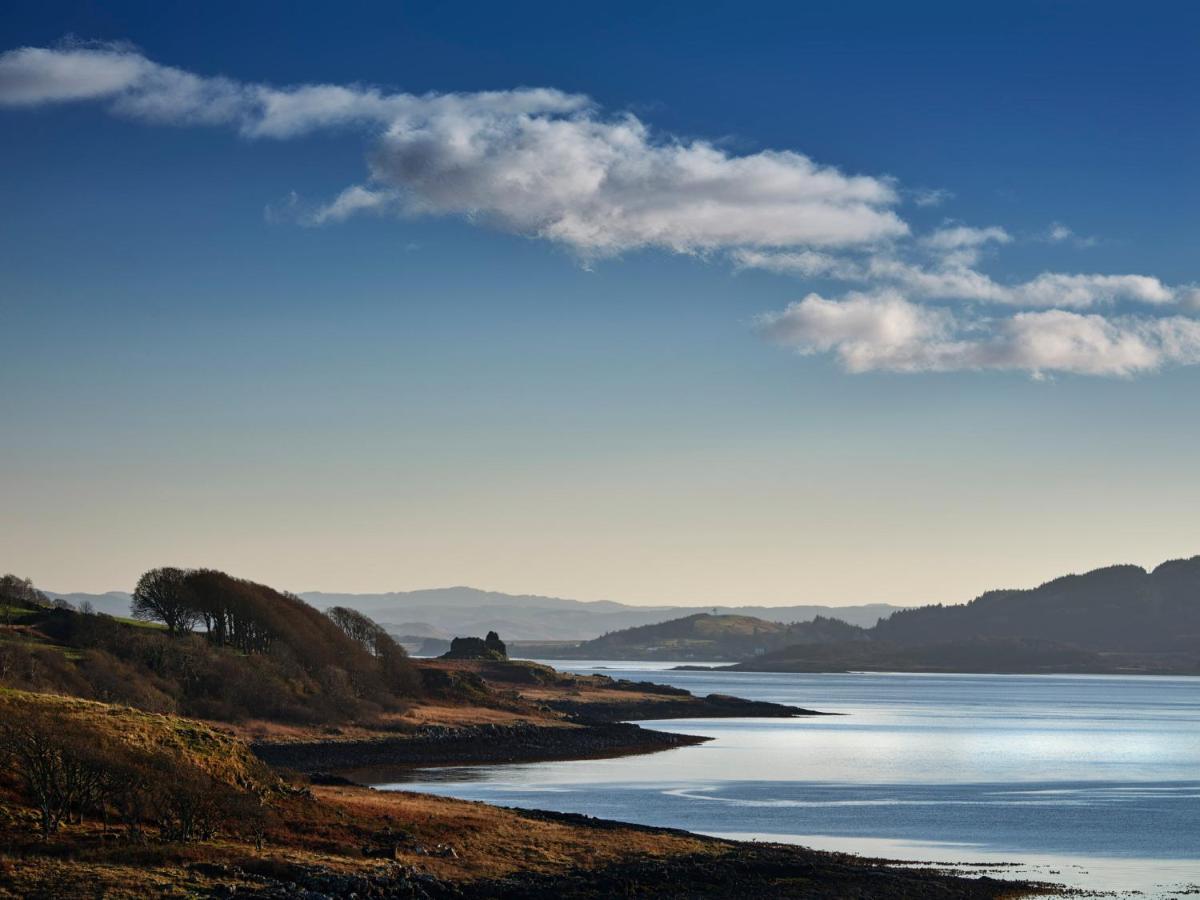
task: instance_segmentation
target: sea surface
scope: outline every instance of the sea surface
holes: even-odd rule
[[[718,693],[793,704],[840,715],[783,720],[753,719],[647,721],[648,727],[715,738],[704,745],[616,759],[416,770],[408,781],[383,785],[505,805],[557,810],[751,840],[782,842],[916,862],[963,865],[992,877],[1022,877],[1131,896],[1172,897],[1200,891],[1200,679],[1159,677],[864,674],[772,674],[669,670],[672,664],[592,661],[551,663],[559,669],[672,684],[699,694]]]

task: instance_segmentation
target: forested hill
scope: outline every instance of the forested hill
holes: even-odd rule
[[[906,645],[965,640],[972,638],[1023,638],[1068,643],[1085,649],[1154,652],[1186,651],[1200,649],[1200,556],[1167,562],[1150,572],[1134,565],[1120,565],[1058,578],[1032,589],[991,591],[962,606],[930,606],[896,612],[869,631],[872,639]]]
[[[737,668],[765,671],[845,671],[849,670],[995,672],[1128,672],[1200,675],[1200,557],[1166,562],[1149,572],[1137,566],[1121,565],[1058,578],[1032,589],[991,591],[962,606],[932,606],[900,611],[862,633],[867,640],[796,644],[746,660]]]
[[[0,687],[57,694],[225,722],[256,720],[310,725],[340,722],[402,709],[423,690],[422,679],[399,644],[377,624],[353,610],[334,608],[323,613],[295,596],[217,571],[164,568],[146,572],[133,593],[134,620],[72,609],[63,601],[54,602],[24,579],[0,576]]]
[[[616,631],[576,645],[528,647],[514,641],[516,651],[547,658],[706,660],[739,660],[794,644],[865,640],[864,629],[835,619],[819,616],[810,622],[786,624],[743,615],[717,615],[701,613],[664,622]]]

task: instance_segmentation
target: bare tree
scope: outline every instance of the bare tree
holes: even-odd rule
[[[165,567],[148,571],[139,579],[133,595],[132,604],[133,617],[140,619],[163,622],[172,636],[190,632],[200,621],[200,614],[194,607],[186,581],[188,572],[177,568]]]
[[[0,724],[0,754],[11,760],[30,800],[38,811],[43,840],[57,831],[67,810],[68,798],[64,783],[64,755],[56,735],[56,730],[47,717],[26,711],[9,710]]]

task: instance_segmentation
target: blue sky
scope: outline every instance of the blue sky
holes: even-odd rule
[[[297,590],[396,590],[444,584],[643,602],[941,602],[1119,560],[1148,564],[1197,551],[1197,344],[1195,40],[1200,14],[1186,4],[798,4],[502,5],[294,4],[11,3],[0,14],[0,198],[3,461],[0,564],[54,590],[127,588],[153,564],[212,565]],[[245,97],[260,84],[281,93],[300,85],[342,85],[339,111],[367,96],[425,98],[400,121],[393,106],[330,125],[311,103],[284,121]],[[581,189],[555,143],[528,137],[530,120],[613,162],[623,190]],[[518,88],[554,89],[520,124],[521,156],[501,141]],[[489,164],[455,162],[450,134],[477,124]],[[496,189],[503,178],[558,176],[562,193]],[[699,146],[722,187],[680,176]],[[437,105],[457,92],[475,97],[466,113]],[[189,76],[203,79],[202,104],[178,87]],[[345,217],[338,195],[373,205]]]

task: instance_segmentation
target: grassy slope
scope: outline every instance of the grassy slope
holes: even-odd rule
[[[188,765],[204,771],[218,780],[234,786],[274,790],[282,785],[277,776],[250,751],[243,742],[207,723],[76,698],[26,692],[0,688],[0,718],[20,709],[35,707],[63,714],[84,724],[90,731],[116,739],[132,748],[170,751]]]

